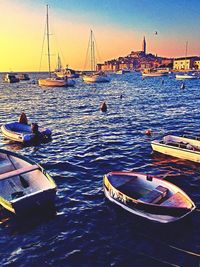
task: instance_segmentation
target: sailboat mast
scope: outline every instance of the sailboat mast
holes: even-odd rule
[[[96,71],[95,67],[95,63],[96,59],[95,58],[95,45],[93,40],[93,70]]]
[[[186,65],[187,55],[188,45],[188,41],[186,41],[186,45],[185,56],[185,68],[186,70]]]
[[[90,50],[91,60],[91,71],[93,71],[93,41],[92,34],[93,34],[91,29],[90,42],[90,48],[91,52]]]
[[[48,57],[48,63],[49,73],[49,77],[51,77],[51,73],[50,60],[50,46],[49,42],[50,44],[49,39],[49,23],[48,8],[48,4],[47,7],[47,17],[46,15],[47,21],[47,43]]]

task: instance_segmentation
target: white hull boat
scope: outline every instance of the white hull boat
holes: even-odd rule
[[[171,135],[167,135],[161,140],[155,140],[151,142],[152,149],[157,152],[171,156],[175,157],[200,163],[200,141],[196,139],[191,139],[191,138],[175,136]]]
[[[162,223],[168,223],[177,221],[183,218],[191,213],[196,207],[195,205],[186,193],[178,187],[173,184],[161,179],[147,175],[130,172],[110,172],[104,176],[103,182],[105,195],[109,200],[130,212],[150,220]]]
[[[39,86],[52,87],[62,87],[73,86],[75,85],[75,81],[74,80],[70,80],[65,78],[48,78],[44,79],[39,79],[38,82]]]
[[[84,82],[92,83],[96,83],[109,82],[110,80],[110,78],[105,74],[100,74],[96,73],[98,74],[83,75],[83,77],[82,78]]]
[[[193,74],[176,74],[176,79],[196,79],[199,77],[197,75]]]
[[[20,156],[15,153],[1,149],[0,150],[0,205],[7,210],[15,214],[21,214],[29,212],[33,209],[47,205],[52,205],[54,202],[56,191],[56,185],[52,178],[46,173],[42,167],[38,165],[34,162],[22,156]]]
[[[50,129],[46,128],[39,127],[39,132],[37,135],[32,132],[31,125],[29,125],[17,122],[10,122],[12,123],[7,123],[2,125],[1,128],[2,133],[6,138],[11,140],[14,141],[27,144],[35,141],[42,141],[46,139],[51,138],[51,135],[52,133]]]

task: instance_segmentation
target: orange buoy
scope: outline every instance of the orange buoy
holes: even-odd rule
[[[152,134],[152,130],[151,129],[147,129],[145,132],[146,135],[151,136]]]
[[[102,112],[106,112],[107,111],[107,107],[106,102],[103,102],[100,109],[101,109]]]

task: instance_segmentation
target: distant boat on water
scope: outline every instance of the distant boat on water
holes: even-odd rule
[[[89,74],[83,74],[82,78],[84,82],[93,83],[109,82],[110,80],[110,78],[105,72],[101,71],[98,72],[94,69],[96,69],[96,64],[95,47],[94,43],[95,44],[93,35],[93,31],[91,30],[89,42],[90,54],[91,69],[91,73]]]
[[[187,64],[186,65],[187,61],[187,55],[188,45],[188,41],[186,42],[185,55],[185,60],[184,67],[185,71],[183,73],[183,71],[175,75],[176,79],[181,79],[179,80],[188,79],[196,79],[200,77],[195,72],[187,70],[190,68],[189,63]]]
[[[52,87],[60,87],[73,86],[75,83],[75,81],[68,81],[67,77],[63,78],[55,77],[51,77],[51,71],[50,56],[50,52],[49,31],[49,21],[48,8],[48,4],[47,6],[46,17],[46,21],[47,29],[46,27],[47,39],[47,44],[48,60],[49,72],[49,76],[48,78],[40,79],[38,81],[39,86]]]
[[[159,70],[160,69],[156,69],[146,68],[148,69],[144,69],[142,73],[142,76],[147,77],[154,77],[167,76],[169,73],[169,71],[161,69]]]
[[[54,72],[57,77],[62,78],[66,78],[64,77],[71,78],[79,78],[79,74],[77,73],[76,72],[76,71],[70,68],[69,69],[67,65],[66,68],[63,68],[61,62],[61,60],[59,55],[58,53],[58,58],[57,62],[58,60],[57,68],[55,70],[55,72]]]
[[[25,81],[30,80],[30,78],[28,74],[26,73],[21,73],[17,74],[17,79],[18,77],[20,81]]]
[[[10,83],[16,83],[20,81],[20,79],[18,78],[16,73],[8,73],[4,75],[3,78],[4,81]]]
[[[121,74],[130,73],[130,70],[125,68],[123,69],[118,70],[114,73],[118,74]]]
[[[197,79],[200,77],[195,73],[190,73],[192,72],[184,73],[186,72],[182,73],[176,74],[176,79]]]

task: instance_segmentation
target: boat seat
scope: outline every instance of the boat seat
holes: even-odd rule
[[[23,174],[39,169],[38,165],[34,164],[36,165],[32,165],[25,167],[15,170],[11,171],[1,174],[0,175],[0,180],[6,179],[19,175]]]
[[[192,205],[190,201],[183,195],[179,192],[177,192],[177,193],[173,195],[169,198],[163,202],[162,201],[161,206],[176,207],[191,208]]]
[[[168,191],[168,189],[160,185],[154,189],[146,194],[137,200],[148,203],[154,203],[154,204],[159,202],[161,199],[165,197]]]

